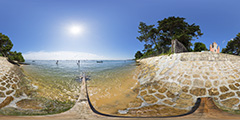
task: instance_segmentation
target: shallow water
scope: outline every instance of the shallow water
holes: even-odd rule
[[[90,80],[88,82],[88,88],[91,102],[92,102],[95,108],[101,112],[109,114],[117,114],[118,110],[127,108],[128,103],[132,100],[136,98],[137,94],[133,88],[137,86],[138,80],[134,79],[135,73],[134,71],[136,67],[134,61],[112,60],[114,61],[103,61],[103,63],[98,63],[94,60],[88,61],[81,61],[79,66],[76,60],[59,61],[56,65],[56,61],[51,60],[49,61],[42,61],[38,60],[34,62],[30,61],[25,61],[31,65],[22,67],[26,73],[30,76],[38,81],[46,82],[45,86],[54,83],[52,87],[58,88],[61,91],[65,92],[69,91],[75,94],[76,93],[76,89],[79,85],[76,79],[80,74],[80,72],[87,72],[87,75],[90,76]],[[62,94],[60,93],[54,93],[57,97],[55,98],[60,98]],[[73,99],[74,99],[74,96],[68,96]]]
[[[111,70],[107,70],[95,73],[97,75],[93,75],[91,81],[88,81],[88,87],[90,98],[91,101],[94,107],[99,111],[106,114],[118,114],[118,110],[121,110],[127,108],[129,103],[135,99],[138,94],[138,91],[135,91],[135,87],[136,89],[138,85],[138,81],[135,78],[136,74],[135,73],[135,66],[127,66],[119,68],[118,68]]]

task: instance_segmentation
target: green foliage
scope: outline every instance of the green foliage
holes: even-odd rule
[[[0,33],[0,52],[2,56],[7,57],[8,53],[9,53],[13,46],[12,42],[11,41],[8,36],[4,35],[5,34]]]
[[[209,50],[207,49],[205,44],[200,42],[196,42],[194,45],[194,52],[199,52]]]
[[[158,21],[158,25],[156,28],[155,25],[147,25],[146,23],[140,22],[139,27],[138,26],[139,30],[140,36],[136,38],[141,42],[145,42],[144,48],[143,53],[144,51],[144,56],[149,56],[149,54],[153,54],[160,55],[159,54],[168,52],[170,48],[171,44],[171,40],[177,39],[180,42],[189,50],[191,50],[192,43],[190,42],[194,39],[192,38],[197,38],[202,35],[201,31],[199,26],[194,24],[189,24],[183,20],[185,20],[185,18],[176,17],[172,16],[174,17],[169,17],[164,19],[160,21]]]
[[[8,59],[11,61],[15,60],[16,61],[21,62],[25,62],[24,58],[23,57],[21,52],[17,52],[16,51],[12,52],[9,52]]]
[[[222,49],[222,53],[226,53],[236,55],[240,55],[240,33],[238,33],[236,37],[233,39],[229,41],[228,42],[226,48],[224,48]]]
[[[170,45],[171,41],[172,40],[176,39],[180,42],[189,50],[192,45],[191,41],[192,41],[194,37],[198,38],[200,36],[204,34],[202,33],[201,32],[200,28],[198,25],[192,24],[191,25],[184,21],[186,19],[184,18],[176,17],[172,16],[174,17],[165,18],[164,20],[158,21],[158,28],[161,33],[162,34],[161,39],[165,40],[165,43]]]
[[[145,58],[155,56],[157,55],[157,51],[153,49],[150,49],[146,51],[141,58]]]
[[[4,35],[5,34],[0,33],[0,56],[7,57],[8,57],[8,60],[12,61],[14,60],[20,62],[25,62],[24,58],[23,57],[21,52],[15,52],[17,51],[11,52],[10,50],[12,49],[13,45],[11,41],[8,36]]]
[[[135,58],[136,60],[141,58],[143,55],[140,51],[137,51],[136,55],[135,53]]]

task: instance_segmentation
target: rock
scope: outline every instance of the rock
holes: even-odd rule
[[[168,90],[164,87],[161,87],[158,91],[158,92],[163,93],[167,91]]]
[[[2,85],[3,86],[7,83],[4,82],[0,84]]]
[[[222,100],[223,99],[229,98],[227,97],[231,97],[235,95],[235,93],[231,92],[228,93],[222,94],[218,97]]]
[[[191,76],[188,75],[184,75],[184,78],[187,79],[191,79]]]
[[[171,105],[175,104],[172,102],[173,101],[167,100],[162,101],[166,104]]]
[[[14,99],[12,96],[8,96],[1,104],[0,102],[0,109],[10,104]]]
[[[162,99],[167,98],[163,95],[159,94],[155,94],[156,97],[160,99]]]
[[[10,88],[10,84],[7,84],[6,87],[9,88]]]
[[[151,94],[156,92],[156,90],[150,89],[148,89],[148,93]]]
[[[2,77],[1,81],[2,80],[3,81],[7,80],[7,77],[6,76]]]
[[[6,90],[6,88],[2,86],[0,86],[0,90],[2,91]]]
[[[154,84],[152,85],[155,90],[158,90],[160,87],[160,85],[156,84]]]
[[[203,80],[208,80],[208,77],[204,75],[201,76],[205,79]]]
[[[214,95],[212,96],[216,95],[219,95],[218,89],[216,88],[212,88],[208,90],[209,94],[210,95]]]
[[[159,100],[152,95],[147,95],[142,98],[146,101],[146,102],[150,104],[154,103],[158,101]]]
[[[14,95],[14,96],[18,98],[19,97],[23,95],[23,94],[22,90],[18,89],[17,89]]]
[[[220,86],[219,85],[219,81],[217,80],[213,82],[213,85],[216,87]]]
[[[162,75],[168,71],[170,69],[166,67],[165,69],[161,71],[160,75]]]
[[[229,88],[233,90],[240,90],[232,84],[228,86],[230,87]]]
[[[189,86],[183,86],[182,89],[183,92],[188,92],[189,88]]]
[[[229,89],[225,86],[221,86],[220,89],[221,92],[227,92]]]
[[[17,85],[16,84],[12,84],[11,88],[12,86],[12,89],[16,90],[17,89]]]
[[[10,90],[5,93],[8,95],[10,95],[13,91],[14,93],[14,90]]]
[[[194,99],[180,99],[182,98],[178,99],[177,98],[175,107],[184,108],[188,107],[192,107],[194,105],[193,100]]]
[[[182,93],[179,97],[183,99],[191,99],[192,97],[192,95],[184,93]]]
[[[194,87],[195,86],[202,87],[204,86],[204,84],[203,80],[197,79],[196,78],[193,82]]]
[[[210,80],[214,80],[218,79],[218,76],[210,76],[210,78],[209,76]]]
[[[230,84],[234,83],[236,81],[232,80],[228,80],[227,82]]]
[[[190,80],[184,80],[182,83],[182,84],[187,85],[192,85],[192,81]]]
[[[208,88],[212,87],[212,84],[208,79],[205,83],[205,87]]]
[[[190,93],[197,96],[201,96],[206,95],[206,88],[192,88],[190,91]]]
[[[240,85],[239,83],[235,83],[235,86],[239,87]]]
[[[147,95],[147,91],[145,90],[143,91],[141,91],[140,95],[142,96]]]
[[[231,79],[235,79],[236,78],[232,75],[231,75],[227,78]]]
[[[199,74],[195,74],[194,73],[193,78],[200,78],[200,75]]]
[[[0,92],[0,97],[5,97],[5,94],[2,92]]]
[[[237,91],[236,93],[238,96],[239,98],[240,96],[240,91]]]
[[[168,88],[168,89],[171,93],[175,93],[180,91],[181,90],[181,86],[180,85],[176,83],[174,83],[170,84],[170,86]]]
[[[166,94],[168,98],[175,98],[176,97],[173,93],[172,94],[169,90]]]

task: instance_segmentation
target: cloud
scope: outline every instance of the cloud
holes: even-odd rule
[[[225,40],[223,40],[222,43],[223,44],[227,41]]]
[[[24,58],[28,60],[106,60],[109,59],[102,56],[99,56],[95,54],[88,53],[82,52],[65,51],[48,52],[42,51],[38,51],[40,52],[31,52],[23,53]]]
[[[232,40],[235,38],[231,38],[230,40],[223,40],[222,43],[223,44],[227,41],[228,43],[231,39]]]

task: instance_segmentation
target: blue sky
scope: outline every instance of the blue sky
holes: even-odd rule
[[[22,52],[27,59],[34,55],[38,55],[42,53],[50,55],[57,52],[65,53],[72,52],[76,54],[84,53],[84,55],[89,54],[91,56],[99,56],[95,58],[116,59],[126,59],[133,58],[136,51],[143,49],[143,43],[140,43],[136,38],[138,35],[138,26],[140,22],[144,22],[148,24],[157,24],[157,21],[172,16],[184,17],[189,24],[195,23],[195,24],[199,25],[203,33],[203,36],[193,42],[197,42],[199,41],[205,43],[207,47],[214,41],[218,43],[221,49],[227,45],[227,41],[235,37],[240,31],[240,12],[239,8],[240,2],[239,0],[0,0],[0,9],[1,13],[0,26],[0,32],[10,37],[14,45],[13,50]],[[69,32],[69,26],[80,26],[82,30],[81,34],[74,35]]]

